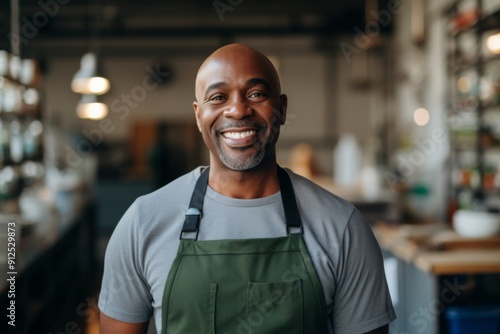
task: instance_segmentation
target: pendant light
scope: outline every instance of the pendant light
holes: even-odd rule
[[[82,94],[82,98],[78,104],[76,110],[77,116],[82,119],[99,120],[107,116],[108,112],[108,108],[106,104],[98,101],[97,95],[102,95],[109,91],[110,87],[110,82],[103,74],[102,68],[100,62],[99,56],[101,25],[101,13],[100,0],[96,0],[95,13],[96,23],[93,27],[92,37],[90,40],[91,51],[96,51],[86,53],[82,56],[81,61],[80,68],[73,77],[71,84],[71,88],[75,93]],[[91,20],[91,14],[88,19]],[[91,11],[89,6],[89,14]]]
[[[96,120],[100,120],[107,116],[108,112],[108,108],[106,104],[99,101],[97,95],[91,94],[84,94],[82,98],[77,106],[76,112],[78,117],[83,119]]]
[[[110,85],[109,81],[103,74],[96,54],[90,52],[83,55],[79,71],[74,76],[71,85],[72,90],[76,93],[83,94],[93,94],[100,95],[109,91]]]

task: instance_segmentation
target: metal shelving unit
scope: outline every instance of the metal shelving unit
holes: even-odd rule
[[[448,40],[449,45],[448,54],[449,100],[450,110],[448,116],[451,143],[450,172],[450,200],[454,208],[468,209],[477,206],[490,210],[498,210],[500,207],[492,207],[490,199],[499,195],[500,169],[500,44],[498,50],[489,50],[486,46],[487,37],[497,34],[500,42],[500,3],[494,11],[485,12],[483,5],[485,0],[460,0],[452,3],[447,9],[445,13],[449,23]],[[492,66],[498,72],[497,77],[493,77]],[[495,115],[499,122],[492,121],[490,115]]]
[[[43,125],[41,108],[42,102],[41,81],[38,63],[35,59],[23,59],[0,49],[0,205],[0,212],[10,214],[17,213],[16,201],[25,187],[43,179]]]

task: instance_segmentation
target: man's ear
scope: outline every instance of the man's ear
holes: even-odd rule
[[[284,125],[286,121],[287,109],[287,97],[285,94],[281,94],[283,95],[280,95],[280,124],[283,125]]]
[[[194,101],[193,104],[197,126],[199,130],[199,132],[202,132],[201,125],[200,117],[199,112],[199,106],[197,101]]]

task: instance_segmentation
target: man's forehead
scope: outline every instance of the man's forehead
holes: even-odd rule
[[[207,59],[199,69],[198,75],[202,75],[208,72],[212,74],[215,71],[225,70],[228,71],[235,70],[239,70],[241,73],[246,72],[254,71],[255,72],[269,72],[270,68],[266,58],[259,57],[255,55],[247,54],[243,54],[239,56],[232,54],[222,54],[215,57],[211,57]]]
[[[275,86],[279,92],[279,80],[275,69],[270,61],[263,55],[252,49],[237,45],[233,48],[224,48],[220,49],[214,53],[203,63],[198,72],[196,79],[196,90],[198,94],[208,86],[218,82],[225,82],[233,80],[240,80],[245,81],[257,78],[263,79],[271,86]]]
[[[239,62],[223,61],[215,61],[208,64],[199,72],[198,77],[199,81],[204,83],[216,81],[228,81],[232,79],[243,80],[248,80],[255,77],[264,78],[269,78],[266,80],[271,80],[272,75],[266,69],[266,68],[257,62],[245,62],[241,60]]]

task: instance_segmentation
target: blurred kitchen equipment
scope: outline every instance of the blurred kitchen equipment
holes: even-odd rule
[[[334,150],[334,179],[336,184],[342,187],[351,188],[357,186],[360,180],[361,163],[362,153],[354,135],[347,133],[341,136]]]
[[[290,160],[291,167],[294,172],[307,178],[312,179],[319,174],[317,165],[315,160],[314,151],[311,145],[304,143],[299,143],[293,147]]]
[[[458,234],[465,237],[476,238],[482,238],[494,236],[500,233],[500,214],[483,211],[457,210],[453,217],[453,227]]]
[[[380,177],[378,172],[375,166],[368,165],[363,167],[361,171],[361,191],[364,198],[372,200],[377,199],[380,195],[381,188],[380,181]]]

